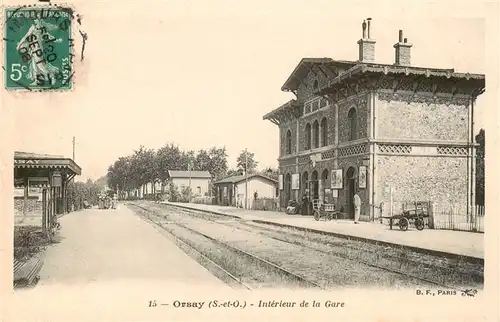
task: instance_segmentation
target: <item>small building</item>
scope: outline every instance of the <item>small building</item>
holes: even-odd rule
[[[81,175],[81,168],[71,159],[60,156],[22,152],[15,152],[14,157],[14,211],[15,225],[41,226],[45,232],[49,229],[54,221],[53,216],[66,213],[68,209],[67,200],[67,184],[77,175]]]
[[[258,198],[266,198],[275,199],[277,195],[277,181],[261,174],[253,174],[248,176],[248,182],[245,175],[241,175],[233,176],[216,181],[214,184],[217,190],[217,205],[234,206],[244,208],[245,206],[245,199],[247,199],[247,209],[252,209],[255,198],[255,192]],[[248,191],[248,199],[246,196],[246,191]]]
[[[420,201],[431,201],[460,207],[467,214],[474,208],[475,176],[474,110],[476,98],[485,91],[485,76],[481,74],[461,73],[448,69],[418,67],[411,64],[411,45],[400,30],[395,45],[395,61],[391,64],[375,63],[375,41],[370,34],[370,20],[362,23],[362,38],[358,41],[359,57],[357,61],[335,60],[328,58],[303,58],[282,87],[282,91],[293,93],[296,97],[265,115],[264,119],[272,122],[279,127],[279,174],[280,204],[285,206],[290,199],[299,200],[304,193],[309,192],[309,200],[330,200],[350,218],[354,218],[353,196],[358,189],[362,203],[360,220],[374,220],[376,207],[383,203],[385,212],[392,204]]]
[[[211,174],[207,171],[184,171],[168,170],[167,186],[171,183],[175,184],[181,191],[185,187],[191,187],[192,197],[206,196],[210,196],[210,186],[212,178]]]

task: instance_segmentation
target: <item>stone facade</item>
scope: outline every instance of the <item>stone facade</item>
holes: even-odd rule
[[[378,197],[377,199],[386,203],[390,200],[389,187],[393,188],[393,199],[396,203],[395,208],[399,209],[401,204],[405,202],[422,201],[432,201],[439,204],[458,206],[465,211],[468,192],[467,187],[467,158],[463,157],[445,156],[441,157],[431,156],[391,156],[383,155],[377,157],[377,174],[379,178],[376,185],[375,190]],[[384,210],[387,213],[389,209],[386,206]]]
[[[459,141],[467,142],[468,136],[468,105],[461,104],[448,101],[440,103],[428,102],[406,102],[399,98],[390,100],[381,92],[377,101],[377,114],[378,132],[377,136],[380,138],[395,139],[426,140]],[[415,96],[412,100],[416,100]]]
[[[362,93],[357,95],[350,97],[339,104],[339,108],[338,112],[339,122],[338,124],[339,128],[339,144],[345,143],[351,141],[349,137],[350,131],[349,114],[353,109],[356,111],[357,127],[356,139],[363,139],[367,138],[368,128],[368,108],[367,104],[368,98],[368,93]]]
[[[280,126],[280,156],[285,157],[289,155],[293,155],[297,153],[297,121],[289,121]],[[291,148],[291,153],[287,153],[286,150],[286,136],[288,131],[290,131],[292,145],[291,143],[292,150]]]
[[[283,177],[283,187],[280,191],[280,204],[285,206],[290,199],[301,200],[302,195],[309,191],[308,198],[334,203],[349,218],[353,218],[352,196],[358,190],[362,203],[360,220],[374,220],[378,215],[377,206],[394,201],[393,205],[418,201],[431,201],[445,205],[458,205],[467,211],[467,206],[473,206],[475,145],[473,141],[473,106],[476,97],[484,91],[484,75],[456,73],[449,69],[424,69],[410,66],[411,48],[400,32],[400,40],[395,47],[396,61],[394,65],[367,63],[365,58],[372,54],[368,45],[375,45],[374,40],[364,38],[359,42],[362,55],[359,62],[337,61],[326,59],[303,59],[286,82],[282,89],[295,93],[296,98],[290,106],[283,106],[264,116],[279,126],[280,136],[279,172]],[[333,169],[342,173],[342,188],[331,190],[331,176]],[[298,174],[301,179],[297,189],[291,189],[292,174]],[[291,135],[291,152],[286,154],[288,130]],[[360,176],[361,168],[366,176]]]

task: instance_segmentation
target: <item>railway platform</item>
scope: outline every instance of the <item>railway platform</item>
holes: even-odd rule
[[[427,229],[420,231],[413,229],[406,231],[390,230],[388,226],[378,223],[361,222],[356,225],[351,221],[347,220],[329,221],[315,221],[312,216],[288,215],[282,212],[247,210],[239,208],[189,203],[177,203],[163,202],[180,207],[238,217],[244,220],[258,221],[278,225],[290,226],[300,229],[313,230],[329,234],[360,239],[372,242],[380,242],[395,245],[401,245],[420,251],[436,254],[442,253],[447,255],[462,256],[480,260],[484,260],[484,234],[480,233],[456,231]]]
[[[159,283],[186,283],[191,284],[224,287],[225,284],[179,249],[175,244],[166,238],[150,224],[143,221],[124,205],[120,205],[120,209],[110,210],[89,209],[72,213],[60,218],[61,228],[59,235],[60,242],[51,246],[45,251],[43,268],[40,272],[40,279],[39,286],[74,283],[81,284],[106,282],[122,280],[125,284],[132,281],[144,281],[143,285]]]

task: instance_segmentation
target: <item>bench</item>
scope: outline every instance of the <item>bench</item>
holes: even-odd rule
[[[14,260],[14,287],[20,287],[18,286],[24,287],[32,285],[38,281],[39,277],[38,275],[43,265],[43,260],[37,257],[34,257],[25,262]]]

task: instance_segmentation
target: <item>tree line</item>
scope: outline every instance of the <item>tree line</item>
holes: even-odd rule
[[[90,178],[85,182],[76,182],[72,180],[68,183],[67,192],[67,211],[78,210],[84,208],[84,201],[86,201],[90,204],[93,205],[97,204],[99,195],[104,189],[106,184],[101,178],[94,182]]]
[[[158,149],[148,149],[143,146],[141,146],[130,155],[118,158],[113,164],[109,166],[107,174],[107,183],[110,189],[124,191],[129,191],[143,189],[145,185],[150,184],[157,182],[164,183],[168,178],[168,170],[189,171],[208,171],[214,180],[218,180],[230,176],[241,174],[248,169],[248,173],[253,173],[257,172],[258,163],[255,159],[255,154],[247,151],[242,151],[237,158],[237,169],[228,169],[227,152],[225,147],[220,148],[214,147],[206,150],[202,149],[196,152],[191,150],[183,151],[175,143],[169,143]],[[277,178],[277,169],[268,168],[263,171],[269,176]]]

